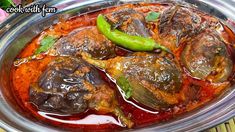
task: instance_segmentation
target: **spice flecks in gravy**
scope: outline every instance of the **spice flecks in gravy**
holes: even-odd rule
[[[56,42],[53,50],[43,53],[42,59],[34,59],[16,66],[13,65],[11,70],[12,88],[16,98],[23,109],[34,116],[39,121],[51,125],[65,129],[107,130],[112,129],[120,130],[125,129],[129,122],[129,127],[138,128],[165,121],[199,107],[215,98],[232,85],[234,70],[234,48],[235,36],[230,29],[211,16],[191,8],[170,5],[150,4],[140,3],[142,4],[130,4],[106,9],[96,12],[75,17],[66,21],[62,21],[55,25],[44,31],[31,41],[16,58],[22,58],[34,55],[35,51],[40,47],[41,40],[46,36],[56,36]],[[113,27],[130,35],[135,35],[145,37],[149,37],[171,50],[174,56],[164,52],[158,53],[154,52],[134,53],[130,50],[117,47],[96,29],[96,19],[99,14],[104,14]],[[53,105],[53,100],[50,104],[50,100],[60,99],[61,102],[73,102],[72,98],[79,97],[72,94],[65,100],[57,95],[45,94],[51,91],[45,88],[51,89],[47,83],[41,84],[39,80],[43,80],[42,74],[46,74],[45,79],[51,81],[49,77],[58,77],[59,80],[65,76],[75,77],[72,79],[80,78],[79,83],[75,86],[74,91],[84,86],[82,94],[88,103],[84,107],[82,112],[77,111],[78,107],[72,104],[58,106],[58,108],[51,108],[45,105]],[[157,108],[146,105],[140,101],[150,101],[139,97],[126,99],[117,87],[115,81],[111,80],[110,76],[115,78],[121,71],[130,82],[140,80],[135,87],[144,86],[148,86],[148,90],[154,93],[158,102]],[[89,62],[83,62],[79,68],[77,65],[82,60],[77,60],[76,57],[81,58],[81,52],[86,52],[101,60],[106,61],[106,69],[101,69],[96,67],[90,66]],[[146,22],[145,18],[150,12],[156,12],[161,13],[157,21]],[[32,89],[39,93],[40,90],[47,91],[40,96],[37,93],[32,104],[30,93]],[[66,90],[56,89],[54,84],[50,84],[57,93],[64,93],[68,94]],[[64,55],[77,56],[69,61],[63,58]],[[173,74],[174,71],[164,72],[164,65],[166,70],[172,70],[167,67],[178,69],[177,73]],[[115,63],[126,67],[117,70],[117,67],[112,67]],[[176,79],[178,75],[181,81],[174,82],[167,80],[172,78]],[[67,50],[62,46],[66,45],[74,54],[67,54]],[[49,98],[46,103],[36,97],[41,97]],[[78,63],[68,63],[72,60]],[[74,47],[69,47],[72,42]],[[130,76],[135,74],[135,79]],[[39,87],[46,85],[44,89]],[[105,87],[110,90],[102,90]],[[116,107],[120,108],[118,113]],[[132,97],[137,92],[133,92]],[[73,110],[69,109],[71,107],[75,108]],[[62,59],[57,58],[61,55]],[[153,70],[157,68],[162,70]],[[57,75],[58,68],[60,71]],[[65,108],[61,111],[58,109]],[[65,68],[69,66],[69,70]],[[38,103],[34,101],[38,99]],[[158,89],[154,88],[162,87]]]

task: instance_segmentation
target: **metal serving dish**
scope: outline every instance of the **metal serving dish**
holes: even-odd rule
[[[165,0],[123,0],[68,0],[64,1],[60,0],[40,0],[34,3],[40,4],[45,3],[49,6],[58,7],[58,12],[54,14],[49,14],[45,17],[42,17],[41,14],[13,14],[4,22],[0,26],[0,126],[8,131],[61,131],[59,127],[54,127],[44,124],[24,112],[24,109],[18,105],[11,90],[10,69],[14,59],[24,46],[43,30],[58,22],[60,17],[67,18],[81,14],[98,10],[112,6],[114,6],[125,3],[142,1],[147,2],[170,2]],[[202,107],[180,116],[167,122],[160,123],[143,128],[139,128],[138,131],[198,131],[206,129],[223,122],[235,116],[235,89],[233,85],[231,88],[226,91],[219,97]],[[206,0],[191,0],[179,1],[178,2],[195,6],[197,8],[217,17],[234,31],[235,31],[235,10],[233,7],[235,3],[229,0],[212,0],[214,1]]]

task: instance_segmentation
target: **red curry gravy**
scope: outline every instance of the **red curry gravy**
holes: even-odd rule
[[[35,83],[51,61],[57,57],[47,55],[43,58],[38,60],[33,60],[18,66],[12,66],[11,74],[12,86],[12,90],[19,104],[26,112],[31,114],[39,121],[51,125],[65,129],[79,128],[89,130],[99,130],[112,129],[119,130],[124,129],[116,117],[112,114],[104,115],[95,111],[89,110],[84,113],[71,115],[62,115],[49,113],[40,111],[33,105],[29,101],[29,88],[31,83]],[[185,70],[183,71],[182,91],[187,92],[191,85],[191,84],[195,84],[200,87],[200,89],[197,94],[197,99],[186,103],[183,103],[163,111],[156,111],[149,109],[133,100],[125,101],[117,89],[115,84],[109,79],[103,71],[100,71],[100,75],[116,92],[118,102],[125,115],[130,117],[134,124],[134,128],[138,128],[165,121],[183,113],[190,111],[210,101],[219,95],[227,88],[231,86],[231,81],[226,81],[222,83],[214,83],[194,78]],[[26,46],[16,58],[21,58],[31,56],[39,46],[40,40],[46,35],[66,36],[68,33],[77,28],[96,25],[96,17],[100,14],[105,14],[121,7],[115,7],[96,12],[75,17],[68,20],[64,20],[44,31],[36,37],[29,43]],[[132,8],[146,15],[150,11],[160,12],[169,7],[169,5],[149,4],[137,4],[133,5],[122,5],[127,7]],[[235,37],[231,30],[223,24],[218,31],[226,42],[232,45],[227,45],[233,60],[233,45],[235,42]],[[180,55],[184,47],[183,45],[179,48],[172,47],[176,60],[180,60]],[[116,48],[116,54],[123,57],[128,51],[121,48]],[[163,40],[158,40],[168,46],[170,41]],[[201,13],[201,15],[211,18],[205,14]],[[232,74],[228,80],[232,80],[233,76]],[[132,104],[138,104],[138,108]],[[156,40],[158,35],[155,34]]]

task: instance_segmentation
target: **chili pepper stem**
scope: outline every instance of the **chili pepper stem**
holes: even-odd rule
[[[161,44],[156,44],[155,40],[151,39],[152,38],[147,38],[139,36],[136,36],[130,35],[116,29],[112,30],[111,27],[111,26],[107,21],[104,16],[100,14],[97,18],[97,27],[100,32],[111,41],[117,45],[118,45],[127,49],[135,51],[151,51],[155,49],[153,48],[159,48],[165,51],[170,52],[168,51],[170,50],[165,47],[160,45]]]
[[[170,50],[164,46],[161,45],[156,43],[154,47],[154,49],[160,49],[167,52],[171,54],[174,54],[170,51],[172,50]]]

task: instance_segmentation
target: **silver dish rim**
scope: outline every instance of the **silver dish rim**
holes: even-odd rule
[[[81,9],[75,11],[85,12],[89,12],[93,10],[97,10],[111,6],[116,5],[123,4],[121,3],[137,2],[144,1],[142,0],[95,0],[68,0],[64,1],[58,0],[39,0],[31,4],[40,4],[45,3],[49,6],[53,6],[58,8],[60,10],[55,14],[49,14],[43,18],[38,14],[13,14],[5,21],[0,25],[0,75],[3,76],[8,74],[5,72],[10,71],[6,67],[12,64],[14,58],[18,53],[30,39],[51,25],[58,22],[58,16],[67,17],[71,15],[69,11],[76,9],[80,7]],[[169,121],[157,124],[142,128],[136,129],[130,129],[128,130],[143,131],[200,131],[212,127],[229,119],[235,116],[235,89],[233,85],[232,87],[223,94],[216,99],[202,107],[185,114],[174,119]],[[2,82],[6,78],[0,77],[0,127],[1,127],[8,131],[64,131],[59,129],[46,125],[40,122],[36,123],[23,116],[19,113],[13,108],[12,104],[8,103],[8,100],[5,96],[5,92],[1,90],[6,85]],[[204,9],[209,8],[215,11],[217,11],[216,14],[211,14],[216,16],[234,31],[235,31],[235,26],[231,22],[235,21],[235,16],[230,14],[235,14],[235,9],[230,9],[231,7],[226,3],[216,0],[212,2],[208,0],[203,0],[197,1],[191,0],[178,0],[180,3],[193,5],[197,8],[204,6]],[[24,41],[23,40],[24,44],[19,44],[17,51],[13,45],[16,45],[19,38],[23,36],[20,35],[29,35],[30,37]],[[145,0],[145,2],[173,2],[168,0]],[[223,17],[218,16],[217,12],[223,14]],[[10,54],[9,49],[16,51]],[[31,35],[26,33],[32,33],[32,37]],[[36,31],[31,31],[30,29],[35,30]],[[206,12],[209,10],[203,10]],[[69,15],[63,15],[68,13]]]

